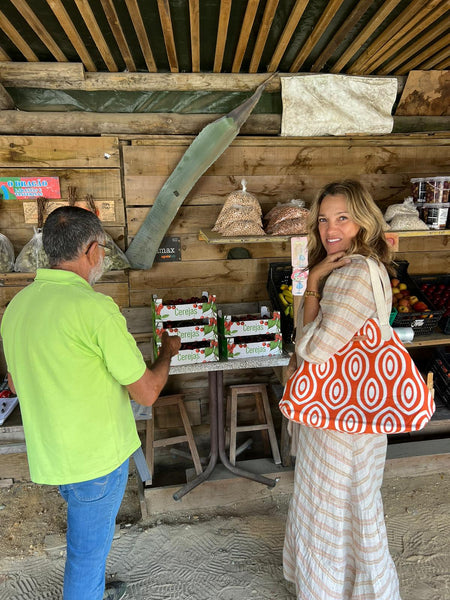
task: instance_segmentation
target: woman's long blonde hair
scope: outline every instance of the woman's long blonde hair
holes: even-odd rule
[[[310,269],[323,260],[326,256],[326,252],[320,238],[318,223],[318,217],[322,200],[327,196],[341,194],[347,199],[347,210],[353,220],[360,228],[347,253],[352,254],[360,254],[367,257],[372,257],[385,265],[388,270],[392,271],[392,251],[386,240],[384,232],[385,222],[382,214],[368,190],[358,181],[349,179],[328,184],[321,189],[312,203],[308,217],[308,252]]]

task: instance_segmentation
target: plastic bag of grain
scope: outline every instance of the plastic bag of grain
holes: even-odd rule
[[[273,235],[298,235],[306,233],[306,217],[300,218],[285,219],[277,223],[271,228],[266,227],[266,233]]]
[[[14,265],[15,259],[14,254],[14,250],[13,246],[11,242],[5,235],[0,233],[0,272],[5,273],[10,272],[14,270]]]
[[[408,197],[401,203],[395,204],[388,206],[385,212],[384,216],[385,222],[390,222],[395,217],[401,215],[418,217],[419,213],[414,204],[413,197]]]
[[[404,214],[398,214],[391,220],[390,225],[390,231],[412,231],[429,230],[428,226],[416,215]]]
[[[305,208],[305,201],[298,199],[293,199],[288,202],[279,203],[268,212],[264,217],[266,224],[265,229],[266,233],[276,235],[286,235],[306,232],[306,224],[309,210]],[[290,223],[284,223],[289,221]]]
[[[50,266],[47,255],[43,247],[42,238],[42,229],[48,200],[44,197],[38,197],[36,201],[38,214],[37,219],[37,227],[33,227],[34,232],[32,237],[22,249],[15,261],[14,268],[15,272],[34,272],[38,268],[49,268]]]
[[[232,236],[264,236],[265,233],[261,225],[254,221],[244,220],[240,220],[238,221],[234,221],[227,225],[226,229],[222,233],[222,235],[231,237]]]
[[[35,272],[37,268],[49,268],[50,266],[47,255],[43,247],[42,238],[42,228],[33,228],[34,232],[33,236],[22,249],[16,259],[14,266],[14,270],[17,272]]]
[[[258,210],[253,206],[230,206],[226,211],[222,210],[218,217],[214,226],[213,231],[226,232],[227,228],[231,223],[242,220],[251,221],[257,223],[261,223],[261,216]]]
[[[105,256],[104,260],[103,267],[104,272],[115,270],[123,270],[131,267],[131,266],[126,256],[122,250],[117,245],[109,234],[105,232],[105,242],[104,242],[107,247],[105,250]]]
[[[246,222],[246,229],[257,230],[258,226],[262,230],[262,234],[242,233],[242,235],[264,235],[261,218],[262,210],[256,196],[247,191],[246,181],[244,178],[241,182],[241,190],[237,190],[229,194],[221,210],[212,231],[217,231],[228,236],[236,234],[228,232],[231,224],[238,222]],[[248,223],[254,223],[257,227],[254,227]],[[237,227],[233,227],[234,232]]]

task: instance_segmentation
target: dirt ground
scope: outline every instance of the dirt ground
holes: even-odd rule
[[[131,475],[118,520],[122,532],[111,557],[121,566],[124,555],[139,554],[145,564],[134,563],[124,572],[135,587],[129,598],[186,599],[221,598],[229,600],[247,600],[251,598],[294,599],[293,589],[282,580],[281,553],[284,534],[283,528],[289,500],[288,494],[280,494],[276,504],[237,505],[232,512],[217,510],[213,513],[192,515],[184,514],[160,515],[142,522],[135,476]],[[390,549],[398,570],[403,600],[450,600],[450,472],[417,477],[387,479],[382,488]],[[18,598],[23,596],[2,595],[2,585],[19,578],[20,568],[32,568],[34,561],[41,561],[36,569],[43,571],[51,560],[56,561],[52,570],[61,579],[64,560],[62,552],[57,558],[46,558],[46,539],[52,535],[63,535],[65,531],[65,506],[56,488],[25,483],[14,483],[9,487],[0,487],[1,556],[0,561],[0,598]],[[224,591],[225,579],[220,584],[218,593],[201,592],[204,582],[192,580],[191,585],[196,591],[190,595],[184,586],[182,595],[175,582],[171,588],[167,578],[176,567],[168,565],[159,588],[147,593],[139,591],[151,573],[152,583],[159,575],[160,563],[156,569],[151,563],[153,553],[145,554],[149,539],[159,548],[163,547],[176,566],[188,555],[185,578],[200,574],[217,553],[225,570],[219,577],[229,577],[228,592]],[[194,539],[198,548],[200,539],[205,542],[206,556],[200,559],[197,568],[192,550]],[[28,598],[59,597],[42,592]],[[247,560],[237,569],[238,561],[243,553]],[[256,593],[254,589],[266,591]]]

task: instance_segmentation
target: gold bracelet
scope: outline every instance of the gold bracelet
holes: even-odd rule
[[[321,299],[321,295],[319,292],[315,291],[306,290],[304,294],[304,296],[311,296],[316,298],[320,300]]]

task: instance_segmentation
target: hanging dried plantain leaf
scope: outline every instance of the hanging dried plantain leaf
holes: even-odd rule
[[[152,207],[126,252],[127,257],[133,268],[150,269],[161,242],[182,203],[194,185],[201,176],[229,146],[256,105],[268,81],[274,77],[275,73],[256,89],[255,93],[242,104],[226,115],[208,125],[199,133],[161,189]]]

